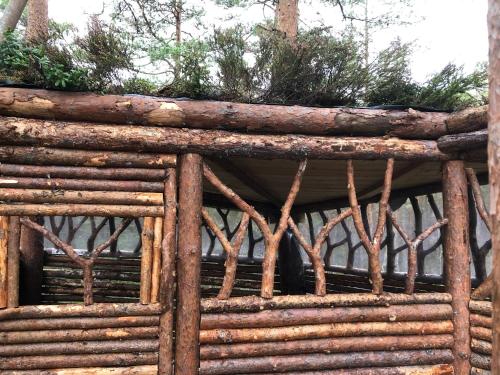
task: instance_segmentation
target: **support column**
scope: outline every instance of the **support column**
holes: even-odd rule
[[[453,350],[454,358],[453,367],[456,375],[470,375],[470,340],[469,303],[471,291],[468,223],[467,184],[463,161],[450,161],[443,163],[443,203],[444,215],[448,220],[444,236],[444,270],[447,288],[448,292],[452,295],[453,322],[454,328],[454,343]]]
[[[199,337],[200,315],[200,271],[202,250],[201,245],[201,232],[202,184],[202,159],[200,155],[194,154],[185,154],[180,157],[179,186],[178,245],[177,268],[177,319],[176,330],[175,375],[193,375],[198,373],[199,365]]]
[[[492,271],[494,283],[493,290],[493,320],[492,324],[493,336],[492,359],[492,375],[500,375],[500,0],[489,0],[488,24],[489,34],[489,69],[490,75],[489,80],[490,84],[489,93],[489,123],[488,127],[489,133],[488,156],[489,172],[490,194],[490,210],[492,226],[492,239],[493,267]]]

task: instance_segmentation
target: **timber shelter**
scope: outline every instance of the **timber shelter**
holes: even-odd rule
[[[491,299],[496,281],[488,273],[496,216],[488,214],[484,187],[488,182],[488,112],[499,128],[500,98],[488,106],[450,114],[409,109],[314,108],[65,92],[7,87],[0,88],[0,372],[7,374],[172,374],[181,375],[268,374],[488,374],[491,369],[495,326]],[[499,78],[500,10],[497,4],[489,30],[498,30],[491,46],[497,49],[496,74]],[[492,75],[497,94],[500,84]]]

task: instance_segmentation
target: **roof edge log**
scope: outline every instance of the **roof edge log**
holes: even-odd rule
[[[459,155],[447,154],[439,150],[436,141],[426,140],[410,140],[382,137],[335,137],[292,135],[250,135],[217,130],[182,129],[163,127],[129,126],[125,125],[119,126],[90,123],[72,123],[0,116],[0,145],[35,146],[93,150],[175,153],[183,153],[190,152],[205,155],[216,155],[248,157],[264,159],[353,159],[368,160],[394,158],[398,160],[448,160]]]
[[[92,93],[69,92],[0,87],[0,115],[67,121],[81,121],[199,129],[216,129],[240,132],[287,134],[365,136],[391,136],[406,139],[435,139],[449,133],[446,121],[450,116],[447,112],[423,112],[412,109],[400,110],[356,108],[325,108],[294,106],[236,103],[230,102],[189,100],[140,96],[99,95]],[[458,114],[453,116],[452,125],[463,129],[463,123],[468,121],[469,117]],[[475,127],[487,127],[483,116],[474,113]]]

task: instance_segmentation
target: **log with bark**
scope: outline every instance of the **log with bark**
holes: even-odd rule
[[[0,204],[0,215],[14,216],[94,216],[117,217],[157,217],[163,215],[163,206],[117,205],[104,205],[82,204],[53,204],[49,205],[39,204]]]
[[[437,145],[440,151],[447,153],[452,153],[460,151],[467,151],[475,149],[485,149],[487,145],[488,137],[488,132],[485,128],[484,130],[478,130],[473,132],[456,134],[447,135],[440,137],[437,141]]]
[[[70,123],[6,117],[0,117],[0,138],[2,144],[25,146],[42,146],[96,150],[123,151],[138,151],[172,153],[181,153],[190,152],[205,155],[219,155],[261,158],[286,158],[302,160],[308,157],[318,159],[352,159],[375,160],[394,158],[400,160],[447,160],[450,156],[440,151],[435,141],[413,140],[405,140],[394,138],[333,137],[293,135],[259,135],[241,134],[216,130],[208,130],[142,127],[138,126],[118,126],[83,123]]]
[[[313,108],[294,106],[260,105],[211,101],[195,101],[164,98],[107,95],[103,96],[89,93],[78,93],[12,88],[0,88],[0,114],[9,116],[30,117],[61,120],[99,122],[118,124],[128,124],[206,129],[221,129],[233,131],[288,134],[293,133],[313,135],[360,135],[364,136],[389,135],[405,138],[434,139],[447,133],[445,121],[449,115],[437,112],[422,112],[411,109],[402,110],[332,108]]]
[[[39,147],[7,146],[0,146],[0,162],[4,162],[37,165],[46,165],[50,166],[57,165],[62,166],[103,167],[120,167],[161,169],[175,166],[176,162],[176,156],[165,154],[153,154],[129,152],[110,152],[70,149],[63,149]]]
[[[488,124],[488,107],[486,104],[485,106],[470,108],[457,112],[453,113],[445,120],[447,132],[451,134],[471,132],[487,128]]]

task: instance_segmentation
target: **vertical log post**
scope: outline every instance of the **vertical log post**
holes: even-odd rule
[[[171,375],[173,372],[173,342],[174,306],[173,306],[175,287],[175,269],[176,247],[177,186],[177,177],[175,168],[169,168],[167,171],[167,176],[164,187],[164,206],[163,235],[161,247],[161,265],[159,299],[162,309],[162,313],[160,319],[159,342],[159,354],[158,375]]]
[[[0,216],[0,308],[7,308],[8,292],[8,276],[7,272],[8,266],[7,267],[8,259],[8,217],[4,216]]]
[[[200,314],[200,279],[201,253],[201,219],[202,197],[202,157],[195,154],[186,154],[180,157],[179,188],[179,226],[177,268],[178,291],[177,296],[177,311],[175,365],[175,375],[192,375],[198,373],[199,365],[199,336]]]
[[[160,281],[161,261],[161,250],[163,226],[163,219],[160,217],[156,217],[154,221],[154,232],[153,249],[152,256],[151,295],[151,303],[157,303],[158,301]]]
[[[470,375],[470,360],[469,307],[468,309],[471,291],[468,222],[468,202],[467,181],[463,161],[450,161],[443,164],[443,203],[444,215],[448,220],[448,224],[445,228],[444,247],[444,269],[447,288],[452,297],[454,336],[454,344],[453,348],[454,360],[453,364],[456,375]]]
[[[7,255],[8,261],[7,266],[8,288],[8,296],[7,307],[11,308],[19,306],[19,285],[20,253],[20,235],[21,227],[19,217],[13,215],[9,220],[8,250]]]
[[[22,224],[21,230],[20,245],[20,303],[24,305],[33,305],[40,304],[41,300],[41,289],[42,285],[44,248],[42,235],[36,231]],[[31,220],[43,226],[43,217],[32,217]]]
[[[152,273],[153,253],[154,227],[155,219],[152,217],[145,217],[141,237],[142,244],[141,249],[141,267],[140,290],[140,300],[141,304],[149,304],[151,300]]]
[[[489,111],[489,135],[488,154],[490,193],[490,210],[492,226],[492,240],[493,266],[492,273],[494,282],[493,291],[493,321],[492,325],[493,335],[493,342],[491,367],[493,375],[500,375],[500,0],[489,0],[488,24],[489,34]]]

